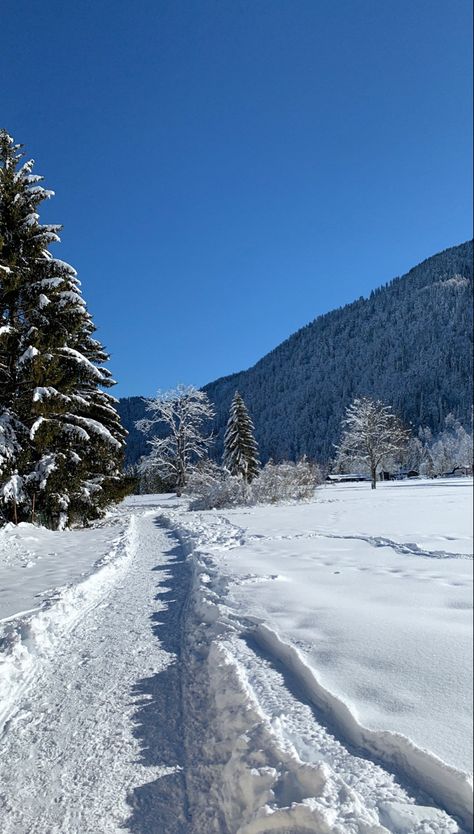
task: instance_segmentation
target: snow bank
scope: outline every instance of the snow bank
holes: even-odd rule
[[[126,570],[137,549],[136,517],[132,516],[127,519],[126,528],[110,542],[108,551],[97,560],[89,550],[87,562],[96,562],[90,567],[91,573],[78,582],[49,590],[39,610],[20,611],[0,622],[0,732],[14,712],[17,700],[27,687],[39,663],[51,656],[79,620],[87,615],[102,599],[110,587]],[[81,533],[73,531],[61,534],[40,530],[32,525],[24,524],[18,529],[8,525],[8,529],[2,531],[2,539],[15,543],[15,534],[19,539],[47,540],[51,537],[71,540]],[[10,550],[10,568],[12,561],[18,577],[18,566],[25,549],[18,546],[16,553]],[[89,547],[98,541],[93,531],[80,531],[90,538]],[[58,581],[60,572],[57,558],[54,579]],[[63,558],[68,556],[67,550],[62,555],[62,568],[68,563]],[[30,552],[31,556],[39,555]]]
[[[472,776],[453,768],[427,750],[418,748],[409,738],[398,733],[374,731],[360,725],[350,708],[338,697],[322,686],[314,669],[310,667],[298,649],[281,639],[278,634],[263,624],[258,624],[254,634],[255,638],[260,645],[290,670],[302,685],[314,704],[332,717],[343,735],[354,745],[372,755],[385,764],[393,767],[409,781],[436,798],[445,807],[465,821],[468,826],[472,827],[472,809],[473,787]]]

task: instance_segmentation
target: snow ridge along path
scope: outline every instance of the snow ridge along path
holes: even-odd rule
[[[113,539],[106,554],[96,561],[92,569],[81,577],[82,581],[51,589],[34,596],[42,598],[41,603],[30,611],[19,612],[0,621],[0,632],[2,653],[0,657],[0,732],[17,707],[19,697],[31,681],[38,667],[54,655],[58,647],[73,629],[78,621],[87,617],[126,570],[137,549],[136,516],[128,516],[118,537]]]

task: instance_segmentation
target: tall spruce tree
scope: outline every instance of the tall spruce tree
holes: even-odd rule
[[[103,390],[114,384],[109,371],[103,365],[109,358],[102,346],[93,336],[95,328],[80,291],[80,283],[72,266],[54,257],[49,250],[50,243],[59,242],[60,226],[39,224],[38,205],[55,194],[39,185],[43,178],[32,173],[33,160],[24,161],[23,149],[2,129],[0,135],[0,504],[4,517],[15,521],[36,518],[51,527],[63,526],[71,522],[86,522],[101,515],[108,503],[123,496],[125,482],[121,470],[125,433],[114,406],[116,400]]]
[[[244,402],[240,394],[236,390],[231,404],[230,413],[224,437],[224,446],[223,463],[232,475],[240,475],[249,483],[258,475],[259,469],[258,446],[254,436],[254,427]]]

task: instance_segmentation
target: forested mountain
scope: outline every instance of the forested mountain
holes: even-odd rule
[[[467,427],[471,418],[472,388],[472,307],[473,246],[471,241],[442,252],[426,260],[405,275],[372,292],[370,296],[321,316],[294,334],[248,370],[221,378],[204,387],[216,409],[214,454],[220,457],[231,399],[237,389],[241,393],[253,420],[262,460],[295,459],[305,454],[323,461],[331,458],[345,408],[355,395],[365,395],[381,399],[392,406],[408,424],[429,426],[435,434],[441,429],[445,417],[450,411]],[[134,422],[144,415],[144,401],[138,397],[121,399],[119,411],[129,432],[128,461],[133,462],[147,450],[146,438],[134,430]]]

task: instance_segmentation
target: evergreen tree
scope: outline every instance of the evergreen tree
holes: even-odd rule
[[[93,338],[95,328],[80,291],[80,283],[72,266],[52,256],[48,245],[59,240],[60,226],[39,224],[38,206],[55,193],[38,185],[43,178],[32,173],[33,160],[24,162],[21,149],[3,129],[0,136],[0,412],[9,440],[7,452],[2,456],[0,439],[0,500],[5,517],[17,520],[38,518],[51,527],[63,526],[72,520],[85,522],[100,515],[109,502],[122,496],[124,483],[121,468],[125,433],[115,408],[115,399],[103,390],[114,384],[109,371],[102,364],[109,359],[100,343]]]
[[[224,465],[232,475],[240,475],[249,483],[258,475],[259,469],[258,446],[254,436],[254,427],[244,402],[240,394],[236,390],[231,404],[230,413],[224,437],[224,450],[223,459]]]

